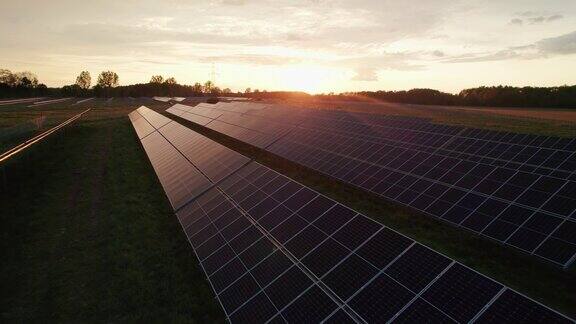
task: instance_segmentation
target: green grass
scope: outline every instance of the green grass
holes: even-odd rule
[[[566,271],[541,260],[477,235],[467,230],[461,229],[388,201],[378,196],[344,183],[260,149],[173,115],[165,113],[165,115],[196,131],[312,188],[400,232],[481,272],[545,304],[572,316],[576,315],[576,272],[573,267]]]
[[[0,200],[2,211],[0,218],[2,238],[0,245],[3,258],[0,268],[1,304],[0,317],[2,322],[181,322],[195,323],[224,322],[224,316],[170,207],[127,117],[118,119],[85,121],[59,134],[8,164],[5,168],[7,179]]]
[[[562,122],[563,121],[540,119],[536,118],[512,116],[501,115],[478,112],[472,112],[470,111],[451,114],[436,115],[432,117],[432,122],[438,124],[446,124],[450,125],[484,129],[498,131],[533,134],[544,136],[572,137],[576,137],[576,123],[568,121]]]

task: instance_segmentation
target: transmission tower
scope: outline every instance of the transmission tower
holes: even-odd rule
[[[213,85],[215,86],[216,84],[216,72],[215,63],[212,63],[211,66],[210,79]]]

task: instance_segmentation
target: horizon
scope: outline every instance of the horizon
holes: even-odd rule
[[[389,1],[307,1],[255,2],[246,0],[199,1],[194,3],[178,0],[162,3],[158,1],[117,3],[110,1],[86,3],[61,0],[43,4],[7,3],[0,15],[2,29],[13,31],[0,36],[3,55],[0,59],[0,67],[16,72],[31,71],[50,88],[73,84],[80,71],[88,70],[94,79],[101,71],[112,70],[120,75],[120,85],[147,83],[152,75],[175,77],[180,84],[202,83],[212,78],[213,67],[217,86],[243,92],[245,88],[273,91],[302,91],[310,94],[384,90],[407,90],[415,88],[429,88],[455,94],[462,89],[497,85],[547,87],[575,84],[574,76],[565,71],[576,69],[576,1],[557,0],[544,3],[533,1],[486,2],[433,0],[422,3],[413,0],[400,3]]]

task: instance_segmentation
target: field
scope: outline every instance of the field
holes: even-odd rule
[[[143,104],[160,112],[170,105],[145,99],[98,99],[71,107],[73,101],[31,108],[22,105],[0,106],[0,126],[3,130],[46,115],[43,129],[89,107],[94,108],[81,122],[10,162],[2,171],[5,177],[0,203],[4,211],[0,217],[3,238],[1,251],[5,257],[1,266],[1,318],[5,321],[29,322],[42,320],[63,321],[151,321],[222,322],[223,316],[189,246],[126,116],[128,112]],[[574,269],[564,271],[507,248],[390,203],[383,203],[381,199],[235,140],[178,118],[183,124],[262,163],[306,184],[536,299],[569,314],[574,314],[576,278]],[[437,122],[564,136],[576,136],[572,123],[514,116],[498,116],[484,112],[462,110],[448,111],[434,108],[385,105],[389,113],[433,118]],[[315,107],[337,107],[354,110],[371,111],[379,109],[380,104],[314,103]],[[1,142],[0,147],[8,147],[37,131],[27,129]]]
[[[3,257],[0,284],[2,288],[0,317],[3,322],[26,322],[49,321],[67,322],[170,321],[193,322],[223,322],[223,315],[172,212],[170,207],[125,114],[144,102],[114,105],[101,101],[92,104],[97,108],[86,119],[13,161],[4,168],[6,178],[0,201],[3,211],[0,218],[2,233],[1,249]],[[45,113],[64,117],[75,112],[77,108],[45,106]],[[14,119],[36,113],[18,111]]]
[[[340,101],[311,99],[309,100],[301,100],[275,101],[279,102],[312,108],[331,109],[341,109],[349,111],[376,113],[382,113],[391,115],[410,116],[430,119],[436,123],[488,129],[493,130],[535,134],[549,136],[576,137],[576,111],[572,109],[546,109],[524,108],[459,107],[414,105],[390,103],[372,99],[367,99],[363,101]]]

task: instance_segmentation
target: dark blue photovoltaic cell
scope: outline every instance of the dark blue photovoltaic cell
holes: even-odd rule
[[[259,287],[255,280],[254,280],[250,274],[246,274],[243,276],[233,284],[220,293],[219,298],[225,309],[227,313],[231,313],[238,309],[242,305],[250,298],[258,293]]]
[[[308,277],[308,276],[295,266],[294,266],[279,277],[265,289],[265,291],[272,301],[275,306],[279,309],[283,308],[296,298],[314,283]]]
[[[331,235],[345,224],[351,220],[357,213],[350,209],[338,204],[326,212],[312,223],[327,234]]]
[[[386,228],[384,228],[370,239],[358,249],[357,254],[381,270],[408,248],[413,242],[413,241]]]
[[[264,323],[277,313],[277,310],[268,298],[265,293],[261,292],[256,296],[249,301],[242,307],[237,311],[230,316],[230,321],[233,323]]]
[[[349,254],[349,250],[344,247],[333,239],[329,238],[324,241],[302,259],[303,264],[318,277],[321,277],[333,267],[342,259]]]
[[[439,310],[422,299],[418,298],[400,314],[394,319],[394,323],[429,323],[433,324],[450,323],[457,323],[448,316]]]
[[[553,311],[538,304],[533,303],[525,297],[508,289],[496,299],[482,314],[478,319],[476,323],[571,323],[570,320],[558,317],[558,314]]]
[[[351,255],[328,273],[322,280],[343,300],[346,300],[350,297],[371,279],[379,271],[374,267],[355,255]]]
[[[385,273],[396,280],[415,293],[419,293],[433,279],[445,269],[451,262],[449,259],[419,244],[415,244],[403,254],[386,269]]]
[[[368,238],[378,231],[381,227],[379,224],[361,215],[358,215],[353,219],[336,232],[334,233],[332,237],[339,242],[349,249],[352,250],[356,249],[359,246]]]
[[[289,323],[299,323],[304,322],[315,323],[320,321],[326,317],[335,310],[337,306],[321,289],[316,286],[312,286],[312,287],[285,309],[281,313]]]
[[[319,244],[327,238],[326,234],[325,234],[314,225],[309,225],[284,245],[296,258],[301,258],[313,249]]]
[[[454,264],[428,289],[421,295],[425,300],[459,322],[466,322],[472,319],[503,287],[499,284],[459,264]]]
[[[351,307],[357,311],[362,318],[371,323],[378,322],[385,322],[390,319],[408,303],[415,295],[394,281],[385,274],[380,274],[375,280],[358,292],[349,303]]]
[[[269,284],[281,274],[287,270],[291,267],[292,263],[289,258],[284,255],[281,251],[276,251],[267,258],[257,265],[250,271],[260,285],[261,286],[266,286]]]
[[[346,312],[341,309],[337,311],[322,323],[331,324],[345,324],[356,323]]]

